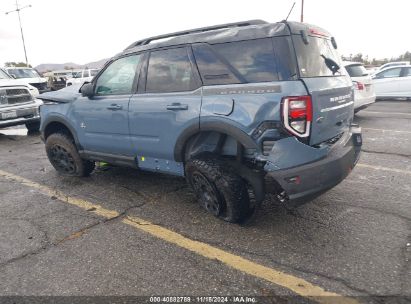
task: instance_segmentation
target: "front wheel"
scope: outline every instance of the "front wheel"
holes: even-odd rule
[[[224,160],[212,155],[207,155],[198,158],[190,159],[186,164],[185,168],[187,181],[193,189],[202,207],[215,216],[229,222],[240,222],[246,219],[251,213],[248,193],[246,184],[227,164]]]
[[[85,160],[81,158],[73,141],[68,135],[60,133],[55,133],[47,137],[46,144],[46,151],[50,162],[57,171],[61,174],[67,176],[88,176],[94,169],[95,163],[91,161]]]

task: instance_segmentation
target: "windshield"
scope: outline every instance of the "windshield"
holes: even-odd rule
[[[339,68],[342,66],[341,58],[332,45],[329,39],[317,37],[309,36],[309,43],[305,44],[302,39],[301,35],[293,35],[293,40],[297,57],[297,60],[300,72],[300,77],[311,77],[334,76],[339,76],[345,74],[344,69]]]
[[[73,78],[81,78],[82,76],[82,71],[78,71],[80,72],[73,72]]]
[[[357,65],[351,65],[345,66],[345,67],[347,71],[351,78],[352,77],[356,77],[367,76],[368,74],[368,73],[364,66],[360,64],[355,64]]]
[[[15,76],[17,78],[36,78],[41,76],[35,71],[36,70],[31,69],[7,69],[8,73]]]
[[[100,70],[98,69],[92,69],[91,71],[90,69],[90,73],[91,75],[89,76],[96,76]]]
[[[9,79],[11,78],[7,73],[0,69],[0,79]]]

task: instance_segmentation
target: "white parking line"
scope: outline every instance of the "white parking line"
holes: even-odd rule
[[[364,113],[379,114],[387,114],[398,115],[402,115],[411,116],[411,113],[407,113],[391,112],[386,112],[370,111],[363,111],[360,113]]]
[[[361,167],[368,168],[376,170],[386,171],[411,175],[411,171],[410,170],[406,170],[391,168],[379,166],[375,166],[367,164],[360,163],[356,165],[359,167]]]
[[[378,131],[387,132],[404,133],[411,134],[411,131],[396,130],[386,129],[370,128],[366,128],[362,127],[363,130],[367,130]]]

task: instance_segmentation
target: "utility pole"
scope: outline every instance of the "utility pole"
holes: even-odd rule
[[[10,13],[17,12],[19,21],[20,28],[22,41],[23,43],[24,52],[25,56],[26,66],[28,66],[28,62],[26,48],[25,43],[22,26],[20,14],[20,11],[26,8],[32,7],[30,6],[32,5],[28,5],[21,7],[19,7],[18,2],[18,0],[16,0],[16,9],[5,13],[7,15]]]
[[[304,13],[304,0],[301,0],[301,22],[305,22],[303,21],[304,19],[303,17]]]

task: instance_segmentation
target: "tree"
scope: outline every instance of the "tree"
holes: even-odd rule
[[[26,63],[22,62],[6,62],[5,65],[5,67],[28,67],[32,68],[33,67],[29,64],[28,66]]]

